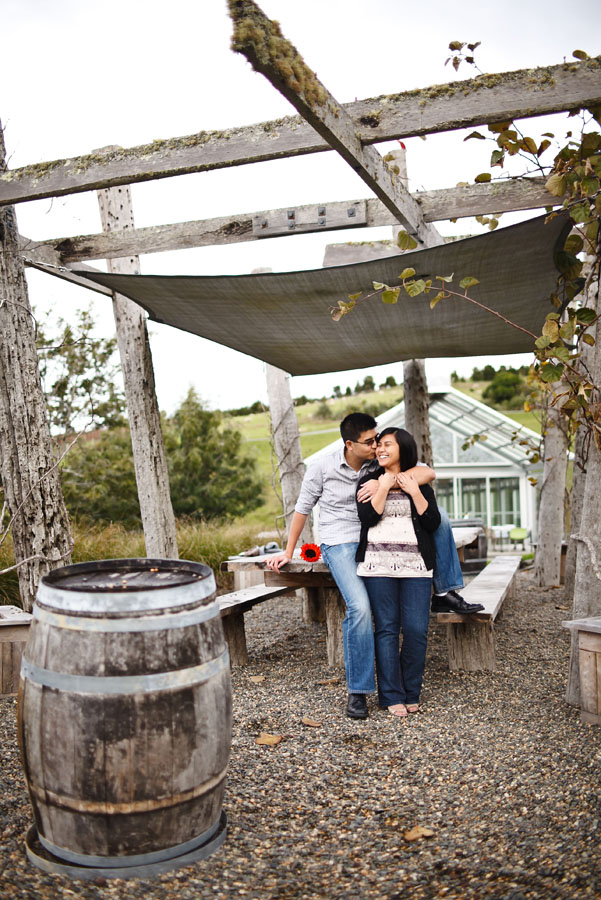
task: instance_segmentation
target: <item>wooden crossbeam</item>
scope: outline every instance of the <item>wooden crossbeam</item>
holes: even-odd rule
[[[396,220],[380,200],[372,198],[360,201],[355,200],[298,206],[181,223],[70,237],[62,237],[40,242],[22,239],[25,256],[39,261],[62,265],[89,259],[106,259],[200,247],[252,241],[275,236],[289,236],[293,234],[392,225]],[[473,185],[417,193],[413,195],[418,202],[426,222],[558,205],[562,200],[547,193],[542,177]],[[295,229],[289,228],[291,211],[294,215]],[[349,210],[355,210],[356,215],[350,217]]]
[[[420,243],[431,246],[441,242],[440,235],[432,226],[424,222],[419,204],[409,193],[401,180],[386,163],[375,147],[363,144],[356,132],[353,120],[304,62],[295,47],[282,36],[278,24],[268,18],[252,0],[230,0],[229,7],[234,26],[232,48],[246,57],[256,71],[264,75],[362,179],[403,227]]]
[[[303,118],[295,116],[222,131],[208,131],[182,137],[155,141],[146,145],[36,164],[8,171],[0,175],[0,205],[8,204],[244,164],[326,151],[332,148]],[[497,74],[344,104],[341,108],[351,117],[358,137],[363,145],[413,136],[454,130],[512,119],[527,118],[601,104],[601,56],[582,62]]]

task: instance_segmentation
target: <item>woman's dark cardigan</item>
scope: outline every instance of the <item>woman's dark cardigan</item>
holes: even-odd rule
[[[428,484],[419,486],[421,491],[428,504],[427,508],[421,516],[417,511],[412,498],[408,494],[411,508],[411,515],[420,553],[428,570],[434,569],[435,553],[433,534],[440,524],[440,514],[432,488]],[[359,544],[355,558],[358,563],[364,561],[367,544],[369,528],[380,520],[383,515],[374,509],[371,501],[362,503],[357,500],[357,507],[359,518],[361,522],[361,532]],[[357,491],[367,481],[378,478],[385,470],[380,467],[375,472],[371,472],[362,477],[358,483]]]

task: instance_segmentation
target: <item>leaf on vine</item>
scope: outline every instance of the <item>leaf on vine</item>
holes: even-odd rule
[[[502,167],[504,160],[504,154],[503,150],[494,150],[491,155],[491,159],[490,163],[491,167],[499,166]]]
[[[559,335],[559,328],[557,322],[553,320],[548,319],[545,323],[542,330],[542,334],[550,339],[551,343],[557,340]]]
[[[595,340],[591,334],[585,333],[582,337],[582,341],[588,345],[590,346],[594,346],[595,344]]]
[[[379,282],[373,281],[372,283],[374,290],[379,291],[377,290],[387,289],[387,286],[384,284]]]
[[[452,51],[459,51],[466,45],[462,42],[457,41],[453,41],[449,43],[448,48]]]
[[[424,291],[426,287],[425,283],[422,279],[418,279],[405,285],[405,290],[411,298],[415,297]]]
[[[497,133],[501,133],[508,130],[513,123],[512,121],[507,121],[503,122],[497,123],[492,123],[487,126],[490,132]]]
[[[560,377],[564,369],[564,364],[558,364],[544,363],[540,370],[540,378],[546,383],[551,383],[557,381]]]
[[[594,322],[596,318],[596,314],[595,310],[587,307],[582,308],[577,310],[576,315],[577,321],[586,325],[590,325]]]
[[[381,295],[382,302],[388,304],[394,304],[397,302],[400,292],[400,288],[394,288],[392,289],[384,290]]]
[[[445,292],[441,290],[435,297],[430,300],[430,309],[433,309],[439,301],[445,297]]]
[[[358,292],[360,293],[350,294],[348,296],[349,300],[354,301],[358,300],[361,296],[363,292]]]
[[[539,349],[544,349],[551,344],[551,340],[548,336],[544,335],[540,337],[535,341],[535,346]]]
[[[470,276],[467,276],[460,281],[460,287],[466,289],[480,283],[478,279]]]
[[[542,140],[537,150],[537,154],[538,156],[542,155],[545,151],[551,144],[552,143],[548,140]]]
[[[581,236],[576,234],[571,234],[567,239],[564,244],[564,248],[567,252],[571,254],[576,255],[582,251],[584,246],[584,242]]]
[[[575,58],[581,60],[585,60],[589,58],[588,54],[584,51],[582,50],[575,50],[572,54]]]
[[[530,137],[525,137],[522,142],[523,148],[529,152],[535,155],[537,154],[537,146],[534,140]]]
[[[486,137],[477,131],[474,131],[464,138],[464,142],[470,139],[475,139],[486,140]]]
[[[474,179],[475,183],[487,183],[491,181],[491,174],[489,173],[481,173]]]
[[[454,275],[454,273],[450,274],[452,275],[446,276],[441,276],[437,275],[435,279],[446,283],[451,283],[453,279]]]
[[[561,197],[566,193],[567,185],[567,180],[564,175],[554,174],[546,180],[545,186],[548,192],[555,196]]]
[[[403,280],[412,277],[416,274],[416,272],[414,268],[406,267],[401,273],[399,277]]]
[[[417,247],[417,242],[407,231],[401,230],[397,236],[397,245],[402,251],[414,249]]]

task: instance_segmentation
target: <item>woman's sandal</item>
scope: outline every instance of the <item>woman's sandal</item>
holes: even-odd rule
[[[407,717],[407,707],[402,703],[387,707],[390,714],[396,717]]]
[[[420,711],[420,707],[419,703],[411,703],[413,704],[408,704],[406,707],[408,713],[411,714],[415,714],[419,712]]]

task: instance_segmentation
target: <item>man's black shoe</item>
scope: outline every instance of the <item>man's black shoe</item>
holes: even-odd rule
[[[455,591],[449,591],[446,595],[442,596],[433,595],[431,609],[433,613],[446,612],[453,612],[461,614],[469,614],[484,610],[483,604],[472,603],[468,603]]]
[[[368,716],[368,711],[366,698],[364,694],[349,693],[348,698],[346,713],[348,717],[356,719],[366,719]]]

